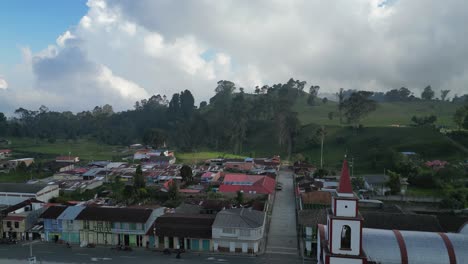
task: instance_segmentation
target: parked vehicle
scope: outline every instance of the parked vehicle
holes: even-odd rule
[[[86,247],[89,248],[94,248],[97,246],[93,243],[88,243]]]

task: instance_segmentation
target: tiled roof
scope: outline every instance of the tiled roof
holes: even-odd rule
[[[78,220],[93,220],[100,221],[121,222],[144,223],[148,220],[153,210],[151,209],[122,208],[104,207],[87,207],[81,211],[76,218]]]
[[[274,192],[276,181],[268,176],[255,175],[235,174],[227,174],[224,179],[224,183],[237,182],[248,182],[253,184],[251,185],[240,185],[226,184],[222,184],[219,189],[220,192],[229,193],[237,192],[238,191],[242,191],[246,193],[254,192],[258,194],[270,194]]]
[[[36,193],[48,186],[49,185],[43,184],[36,184],[16,183],[0,183],[0,192],[7,192],[28,193]]]
[[[346,158],[343,162],[341,175],[337,192],[340,193],[347,193],[352,194],[353,192],[350,178],[349,173],[348,164]]]
[[[51,206],[45,210],[40,216],[39,218],[50,219],[57,219],[67,207],[68,206]]]
[[[331,203],[331,193],[326,191],[311,191],[313,192],[301,193],[301,196],[303,204],[311,204],[330,205]]]
[[[160,236],[177,237],[204,238],[212,238],[212,225],[215,220],[215,215],[207,214],[165,214],[165,215],[158,217],[155,222],[156,231],[156,235]],[[153,235],[153,227],[151,227],[147,234],[149,235]]]

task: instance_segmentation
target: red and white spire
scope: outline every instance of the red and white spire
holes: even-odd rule
[[[343,196],[347,196],[354,195],[352,188],[351,180],[350,178],[347,160],[346,161],[346,156],[343,162],[341,175],[339,184],[337,192],[339,193],[337,194],[342,194]]]

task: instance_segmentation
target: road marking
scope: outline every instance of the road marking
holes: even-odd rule
[[[287,255],[298,255],[298,253],[297,252],[293,253],[294,252],[289,252],[273,251],[267,251],[264,253],[272,254]]]
[[[271,246],[267,246],[267,249],[287,249],[296,250],[297,252],[297,248],[293,247],[283,247]]]

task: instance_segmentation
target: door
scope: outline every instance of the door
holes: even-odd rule
[[[130,239],[129,235],[124,235],[124,244],[125,246],[129,246],[130,242]]]
[[[209,251],[210,249],[210,240],[203,240],[203,251]]]
[[[235,242],[229,242],[229,248],[230,252],[235,252]]]
[[[191,242],[191,248],[194,250],[198,250],[196,251],[200,250],[199,245],[199,240],[197,239],[192,239]]]
[[[248,247],[247,243],[242,243],[242,251],[243,253],[247,253]]]

